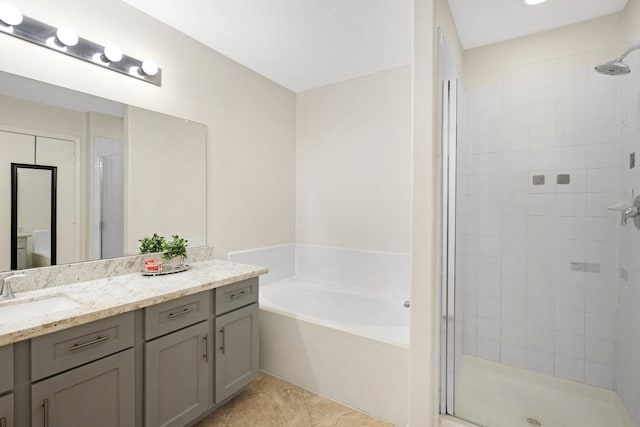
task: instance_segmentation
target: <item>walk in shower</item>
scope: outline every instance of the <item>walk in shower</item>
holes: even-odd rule
[[[500,77],[469,83],[459,79],[443,38],[439,37],[439,69],[442,93],[439,157],[440,161],[439,276],[441,283],[441,412],[486,427],[550,426],[639,427],[640,419],[640,229],[634,202],[640,207],[640,166],[635,163],[640,151],[640,53],[638,44],[628,44],[626,53],[608,63],[557,67],[524,77],[503,72]]]

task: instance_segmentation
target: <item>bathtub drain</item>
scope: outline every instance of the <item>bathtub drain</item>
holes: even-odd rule
[[[528,416],[527,421],[530,425],[538,427],[542,426],[542,423],[538,420],[534,418]]]

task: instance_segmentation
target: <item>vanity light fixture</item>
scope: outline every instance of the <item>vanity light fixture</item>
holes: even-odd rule
[[[537,5],[542,3],[546,1],[547,0],[525,0],[525,3],[528,5]]]
[[[124,54],[120,48],[114,45],[103,46],[81,37],[72,29],[68,27],[61,27],[57,28],[32,18],[23,15],[14,5],[4,2],[0,2],[0,31],[12,36],[103,67],[161,87],[161,70],[155,62],[150,60],[142,61]]]

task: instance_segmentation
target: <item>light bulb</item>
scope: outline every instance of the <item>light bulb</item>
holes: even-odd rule
[[[123,59],[123,54],[120,48],[114,45],[107,45],[104,49],[102,56],[103,61],[108,62],[118,62]]]
[[[67,46],[71,47],[77,45],[79,41],[78,34],[72,29],[68,27],[61,27],[57,29],[55,41],[59,43],[62,46]]]
[[[19,9],[13,5],[9,3],[4,2],[0,2],[0,23],[1,23],[7,26],[15,26],[20,24],[23,20],[23,16]]]
[[[140,74],[144,75],[153,76],[157,74],[159,70],[158,66],[154,61],[150,60],[144,60],[142,63],[141,67],[139,69]]]

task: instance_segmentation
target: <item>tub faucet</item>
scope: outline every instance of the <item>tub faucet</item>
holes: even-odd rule
[[[14,296],[10,284],[11,281],[16,278],[25,277],[25,274],[16,274],[3,278],[0,293],[0,301],[8,300],[14,298]]]

